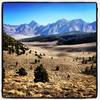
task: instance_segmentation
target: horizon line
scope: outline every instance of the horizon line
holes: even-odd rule
[[[2,24],[5,25],[6,24],[7,25],[11,25],[15,26],[19,25],[28,24],[32,22],[33,21],[37,23],[38,25],[42,25],[45,26],[46,25],[55,23],[60,20],[65,20],[69,22],[75,20],[81,20],[87,23],[92,23],[97,21],[95,20],[91,22],[88,22],[80,18],[69,20],[66,19],[66,18],[62,18],[55,21],[55,22],[44,24],[40,24],[36,21],[35,20],[31,20],[30,22],[19,24],[15,24],[3,23],[3,19],[2,22]]]

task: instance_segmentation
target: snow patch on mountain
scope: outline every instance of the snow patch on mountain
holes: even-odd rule
[[[61,19],[59,20],[54,23],[48,24],[44,26],[43,25],[39,25],[37,22],[33,21],[32,21],[28,24],[14,25],[10,25],[4,24],[3,27],[3,31],[4,31],[8,34],[16,38],[17,37],[18,39],[18,37],[22,38],[26,37],[24,38],[29,37],[33,37],[43,35],[59,34],[61,34],[73,31],[88,32],[96,32],[96,21],[91,23],[88,23],[84,21],[81,19],[77,19],[69,21],[65,19]]]

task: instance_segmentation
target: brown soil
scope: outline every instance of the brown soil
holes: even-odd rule
[[[26,51],[26,53],[22,55],[17,56],[16,54],[8,54],[8,52],[7,51],[3,51],[3,58],[4,62],[3,65],[5,69],[5,78],[3,84],[3,96],[6,97],[54,97],[63,97],[70,98],[79,97],[77,98],[84,97],[96,97],[96,77],[95,77],[92,75],[87,75],[80,72],[86,68],[86,66],[91,66],[91,63],[83,64],[82,64],[80,60],[76,60],[77,56],[79,58],[84,57],[86,58],[91,57],[94,55],[96,55],[96,43],[90,43],[74,45],[63,45],[59,46],[55,45],[55,42],[51,43],[46,43],[46,45],[41,43],[33,42],[35,43],[25,43],[29,48],[32,52]],[[43,65],[46,69],[48,73],[50,81],[45,83],[40,82],[36,83],[34,81],[34,70],[39,64],[43,64]],[[16,73],[16,69],[19,69],[20,67],[24,67],[26,70],[28,74],[27,76],[18,76]],[[42,58],[39,63],[35,64],[34,65],[34,60],[37,59],[39,59],[36,55],[35,57],[35,52],[36,50],[38,54],[45,54],[45,56],[42,56]],[[57,66],[59,66],[59,70],[57,71],[55,71],[55,70]],[[18,65],[16,65],[16,62],[18,62]],[[31,66],[31,70],[30,68]]]

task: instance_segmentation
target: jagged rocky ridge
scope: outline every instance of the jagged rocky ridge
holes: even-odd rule
[[[61,34],[74,31],[87,32],[96,32],[96,21],[95,21],[91,23],[86,22],[81,19],[77,19],[69,21],[65,19],[61,19],[59,20],[54,23],[48,24],[44,26],[45,25],[39,25],[37,22],[33,21],[32,21],[28,24],[14,25],[10,25],[4,24],[3,27],[3,31],[17,39],[18,38],[24,38],[37,36],[48,35],[57,34]]]

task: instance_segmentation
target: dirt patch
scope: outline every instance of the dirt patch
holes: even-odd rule
[[[15,54],[8,54],[8,52],[4,51],[3,54],[3,61],[4,59],[3,65],[5,69],[5,78],[3,84],[3,96],[6,97],[51,97],[49,98],[55,97],[76,98],[74,97],[78,98],[82,97],[84,98],[88,97],[88,98],[92,97],[96,97],[96,77],[92,76],[94,75],[89,75],[81,73],[81,70],[86,68],[87,66],[91,67],[91,62],[84,64],[81,63],[81,62],[84,56],[86,60],[87,59],[95,55],[96,55],[96,43],[85,44],[66,46],[58,46],[46,44],[44,47],[44,45],[40,46],[40,44],[36,46],[35,44],[34,46],[32,45],[27,43],[28,46],[31,51],[31,55],[28,50],[25,54],[18,56]],[[49,76],[49,80],[51,81],[44,83],[40,82],[36,83],[34,81],[34,70],[39,64],[43,64],[44,67],[47,71]],[[25,76],[20,76],[16,74],[16,70],[20,68],[23,66],[28,74]],[[41,54],[43,58],[39,59],[36,55],[35,57],[35,52],[36,50],[37,54]],[[95,51],[94,50],[90,51],[84,51],[88,48],[91,48],[94,47]],[[34,63],[35,59],[40,60],[40,62]],[[81,48],[81,52],[77,50]],[[59,67],[59,70],[56,70],[57,67]],[[16,63],[16,62],[18,62],[17,66]],[[49,47],[50,47],[51,46],[51,48],[46,48]],[[70,49],[68,52],[68,48]],[[44,56],[42,55],[45,54]]]

